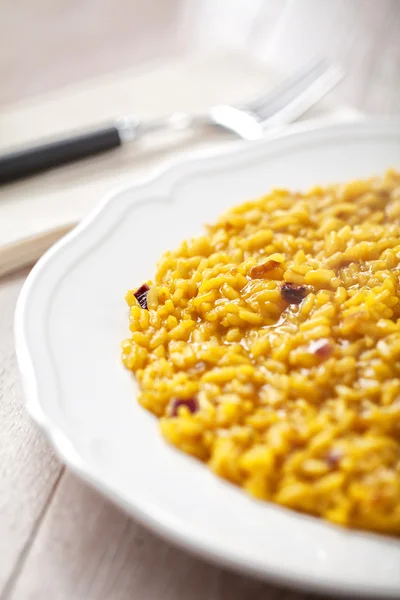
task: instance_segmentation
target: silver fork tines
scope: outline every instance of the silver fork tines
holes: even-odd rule
[[[306,66],[287,78],[271,90],[264,92],[248,102],[238,105],[238,108],[252,112],[257,112],[268,106],[272,107],[275,105],[282,106],[288,96],[291,98],[297,93],[301,93],[307,86],[310,80],[313,80],[320,75],[325,72],[330,68],[330,64],[325,60],[319,60],[311,63]]]
[[[246,140],[258,139],[264,135],[266,128],[282,126],[294,121],[306,112],[329,92],[345,75],[339,67],[331,65],[325,61],[318,61],[285,81],[278,88],[257,97],[252,101],[234,106],[223,106],[213,107],[209,113],[214,124],[228,130]],[[243,113],[247,114],[247,119],[243,118]]]
[[[292,122],[308,110],[334,87],[343,78],[343,73],[339,67],[330,65],[326,60],[319,60],[302,69],[287,79],[275,89],[259,95],[249,102],[229,105],[219,105],[212,107],[207,114],[199,115],[192,115],[188,113],[176,113],[145,122],[136,122],[134,130],[126,128],[122,133],[125,139],[133,139],[142,135],[165,129],[180,130],[189,128],[214,127],[228,131],[246,140],[260,139],[264,134],[266,128],[284,125]]]

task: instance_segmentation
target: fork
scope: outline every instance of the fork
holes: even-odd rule
[[[291,123],[308,110],[329,92],[344,76],[340,68],[322,60],[305,67],[286,80],[274,90],[264,93],[247,103],[231,105],[217,105],[212,107],[208,113],[197,115],[179,112],[144,122],[134,115],[125,115],[119,118],[111,125],[100,127],[93,131],[52,141],[29,148],[13,151],[0,156],[0,184],[4,184],[68,163],[119,147],[125,143],[139,139],[144,135],[164,130],[177,130],[210,128],[227,131],[245,140],[261,139],[267,129]]]

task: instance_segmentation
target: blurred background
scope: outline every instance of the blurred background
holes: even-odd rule
[[[349,75],[338,90],[337,97],[370,114],[400,111],[400,94],[394,95],[393,89],[400,89],[400,1],[394,0],[88,0],[2,0],[0,8],[0,107],[33,96],[46,93],[63,86],[133,67],[139,64],[171,57],[186,56],[223,48],[247,53],[257,60],[269,62],[282,70],[291,70],[315,55],[339,61]]]
[[[0,154],[18,146],[28,146],[44,139],[87,130],[109,122],[116,116],[133,113],[145,121],[174,112],[203,113],[216,104],[246,101],[270,89],[311,61],[325,59],[342,67],[347,77],[306,118],[358,118],[360,114],[389,115],[400,114],[400,0],[12,0],[2,0],[0,7]],[[184,135],[147,136],[114,152],[105,153],[0,188],[0,276],[11,260],[13,268],[33,263],[50,244],[83,217],[109,190],[149,171],[175,154],[203,148],[217,149],[218,139],[204,139],[196,132],[186,131]],[[4,254],[4,247],[13,244],[23,248],[24,255],[17,259]],[[36,246],[26,245],[24,241],[34,237]]]

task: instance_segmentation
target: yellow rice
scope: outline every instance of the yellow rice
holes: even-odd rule
[[[257,497],[347,526],[400,535],[400,174],[390,170],[383,177],[312,189],[306,193],[293,193],[279,189],[255,201],[246,202],[225,214],[200,237],[183,242],[176,251],[166,252],[158,264],[154,282],[148,281],[147,310],[140,307],[132,289],[126,297],[130,310],[131,338],[123,342],[123,363],[134,372],[141,388],[139,403],[160,418],[161,430],[167,441],[205,462],[215,472]]]

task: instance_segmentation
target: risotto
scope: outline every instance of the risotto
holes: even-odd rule
[[[390,170],[383,177],[312,189],[304,194],[278,189],[261,198],[233,208],[207,229],[206,235],[185,241],[176,250],[166,252],[159,262],[154,279],[128,292],[131,337],[122,343],[124,365],[134,373],[141,388],[139,403],[159,418],[162,433],[171,444],[205,462],[213,472],[242,487],[253,496],[347,526],[400,535],[400,174]]]

